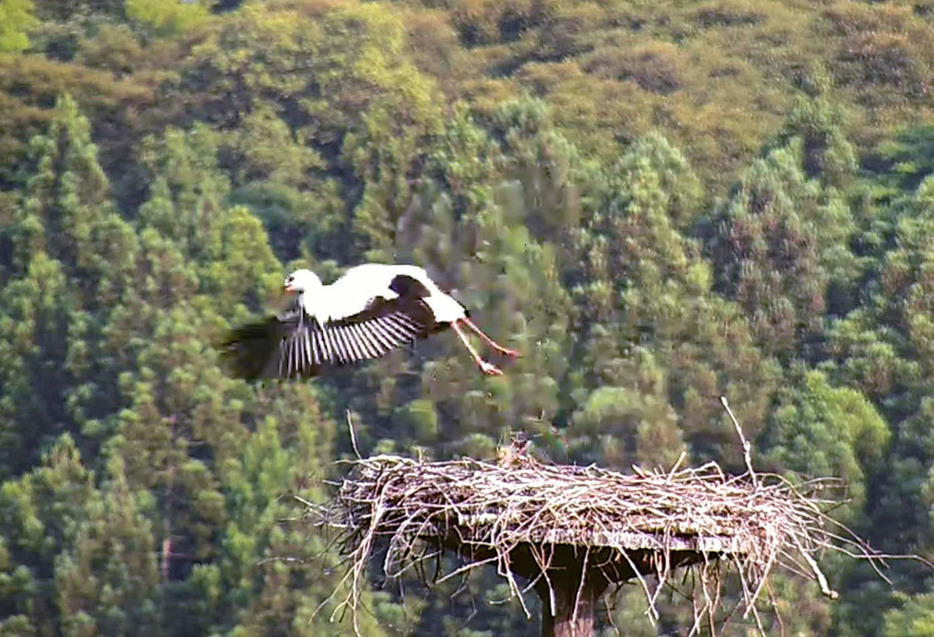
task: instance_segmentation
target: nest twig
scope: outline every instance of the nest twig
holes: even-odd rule
[[[597,468],[545,464],[522,454],[505,466],[467,459],[443,462],[427,462],[397,456],[383,455],[354,461],[325,522],[341,529],[340,540],[350,561],[348,595],[337,608],[356,608],[369,559],[378,545],[386,549],[382,571],[392,579],[448,548],[465,557],[465,564],[446,578],[485,564],[494,564],[525,609],[522,593],[533,587],[554,608],[553,578],[572,561],[581,566],[577,574],[582,588],[585,577],[599,577],[606,586],[637,578],[649,603],[649,617],[655,617],[655,602],[677,567],[694,566],[703,594],[695,597],[695,630],[705,616],[711,625],[719,598],[717,564],[726,562],[739,576],[746,613],[753,613],[771,570],[777,565],[817,581],[825,595],[835,597],[817,563],[822,551],[829,549],[880,561],[865,543],[824,513],[837,502],[820,498],[817,492],[833,481],[815,480],[798,487],[775,475],[727,476],[713,462],[699,468],[622,474]]]

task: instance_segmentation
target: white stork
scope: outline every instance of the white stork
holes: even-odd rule
[[[439,289],[422,268],[407,265],[364,264],[350,269],[333,284],[323,285],[317,275],[306,269],[296,270],[285,279],[284,291],[294,295],[294,301],[280,314],[234,329],[223,347],[222,355],[230,364],[232,374],[245,379],[307,377],[320,375],[326,368],[384,356],[396,348],[451,327],[466,347],[482,372],[488,375],[502,375],[499,368],[481,358],[461,329],[461,324],[467,326],[498,352],[511,357],[518,356],[517,352],[499,345],[473,323],[463,305]]]

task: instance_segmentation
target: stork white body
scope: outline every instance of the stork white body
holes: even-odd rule
[[[298,292],[300,302],[307,313],[323,323],[347,318],[363,312],[374,298],[380,297],[389,300],[399,298],[399,293],[391,289],[392,283],[398,276],[405,275],[417,281],[427,289],[430,295],[422,297],[432,313],[436,322],[451,323],[467,317],[466,309],[449,295],[441,291],[423,268],[410,265],[364,264],[348,269],[346,273],[330,285],[323,285],[315,274],[308,270],[299,270],[290,275],[293,281],[292,286],[286,285],[287,290]]]
[[[502,374],[499,368],[481,358],[461,329],[459,324],[466,325],[497,351],[508,356],[518,356],[515,351],[501,346],[479,329],[469,318],[465,307],[440,289],[421,267],[406,265],[364,264],[350,269],[332,284],[324,285],[314,273],[306,269],[296,270],[285,279],[284,290],[297,296],[294,303],[285,313],[234,330],[226,345],[225,356],[232,361],[235,373],[245,378],[307,376],[318,375],[329,366],[346,364],[369,358],[378,358],[407,343],[451,327],[466,347],[481,370],[490,375]]]

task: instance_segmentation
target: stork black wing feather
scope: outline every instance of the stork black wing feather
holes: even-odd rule
[[[220,348],[222,366],[233,376],[250,380],[266,378],[318,375],[325,360],[316,349],[309,326],[316,322],[299,308],[294,306],[279,315],[252,322],[231,330]]]
[[[254,380],[266,376],[264,371],[271,358],[271,349],[281,337],[281,330],[279,322],[276,317],[270,317],[264,320],[248,323],[232,330],[220,347],[220,355],[221,363],[227,372],[233,376],[250,380]]]
[[[364,310],[356,314],[326,323],[322,328],[331,338],[340,339],[346,343],[345,350],[350,356],[351,362],[384,356],[390,351],[420,338],[425,338],[436,330],[433,314],[421,298],[416,296],[406,296],[388,300],[381,297],[373,298]]]
[[[400,296],[394,299],[374,298],[362,312],[341,319],[328,321],[323,325],[296,303],[279,315],[250,323],[232,330],[221,347],[222,362],[231,375],[246,379],[308,377],[320,375],[326,367],[344,365],[362,360],[381,357],[393,350],[438,331],[440,324],[435,323],[433,313],[421,298],[428,292],[418,281],[409,277],[397,277],[393,284]]]

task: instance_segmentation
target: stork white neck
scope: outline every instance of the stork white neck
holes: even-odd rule
[[[323,286],[318,276],[309,270],[305,269],[300,269],[289,274],[284,283],[284,288],[286,292],[295,293],[302,297],[308,292],[313,293],[320,290]]]

